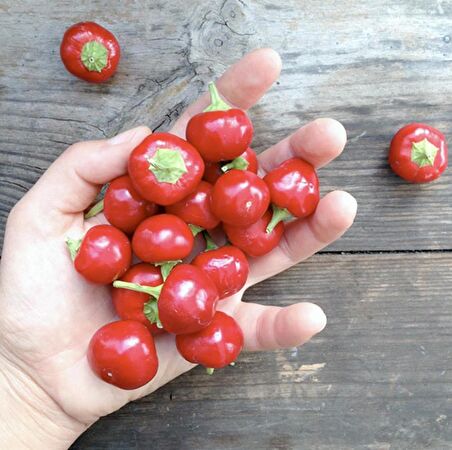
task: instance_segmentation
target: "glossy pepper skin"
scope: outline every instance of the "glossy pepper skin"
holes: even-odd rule
[[[150,300],[152,300],[148,294],[120,288],[112,288],[112,299],[115,310],[119,318],[125,320],[132,320],[143,323],[150,331],[154,336],[165,332],[163,329],[157,327],[156,323],[151,323],[145,315],[143,310],[146,303]],[[163,279],[159,268],[149,264],[143,263],[139,263],[132,266],[119,280],[137,284],[141,286],[150,286],[155,287],[163,284]]]
[[[313,166],[304,160],[297,158],[293,158],[285,161],[266,175],[264,179],[269,189],[272,204],[285,209],[292,215],[299,218],[303,218],[312,214],[315,210],[320,199],[319,184],[318,178],[315,170]]]
[[[132,247],[136,256],[143,261],[150,263],[159,263],[180,260],[188,256],[193,248],[194,240],[192,232],[186,223],[177,216],[169,214],[158,214],[143,221],[137,228],[132,239]]]
[[[133,186],[129,176],[125,175],[117,178],[111,181],[105,193],[103,204],[103,209],[106,219],[114,226],[128,234],[133,233],[137,227],[142,221],[158,212],[158,207],[155,203],[149,202],[142,198]]]
[[[216,249],[208,250],[199,254],[192,262],[193,265],[201,269],[214,282],[219,294],[219,298],[222,299],[232,295],[240,291],[245,284],[249,273],[249,265],[246,256],[239,248],[232,246],[226,246]]]
[[[268,208],[270,201],[270,195],[269,190],[265,182],[254,173],[247,171],[233,169],[220,177],[214,186],[212,193],[212,211],[222,222],[236,226],[247,226],[259,220]]]
[[[112,33],[103,27],[94,22],[82,22],[73,25],[67,29],[63,37],[60,47],[60,56],[66,68],[69,72],[77,77],[89,82],[96,83],[101,83],[107,81],[116,71],[120,57],[120,47],[118,41]]]
[[[109,284],[124,274],[130,266],[132,257],[131,245],[126,235],[118,229],[110,225],[97,225],[88,230],[81,242],[82,243],[68,239],[67,244],[73,257],[75,269],[90,282],[102,284]]]
[[[284,232],[284,223],[280,222],[275,226],[271,232],[267,232],[267,227],[272,217],[270,212],[266,212],[263,217],[253,224],[247,227],[235,227],[230,225],[224,224],[223,225],[224,230],[229,240],[232,244],[240,249],[249,256],[254,257],[265,255],[275,248],[279,243]]]
[[[253,127],[251,121],[247,115],[243,110],[232,108],[220,98],[219,94],[214,84],[210,82],[209,87],[211,98],[211,105],[203,112],[192,117],[187,124],[186,133],[187,140],[199,151],[205,161],[212,162],[225,161],[232,160],[244,152],[251,143],[253,135]]]
[[[207,368],[218,369],[222,368],[235,361],[244,347],[244,338],[242,330],[235,320],[230,316],[222,312],[217,312],[209,325],[205,328],[197,332],[190,334],[185,334],[176,336],[176,345],[179,352],[187,361],[197,364],[200,364]]]
[[[166,207],[166,212],[173,214],[183,219],[186,223],[196,225],[205,229],[212,229],[219,225],[219,220],[214,215],[211,208],[211,197],[212,185],[205,181],[201,181],[195,190],[185,198],[174,204]]]
[[[165,206],[178,202],[195,190],[201,180],[204,170],[204,163],[198,151],[188,142],[170,133],[154,133],[143,140],[131,153],[128,164],[128,172],[134,186],[140,195],[147,200]]]
[[[417,183],[428,183],[440,177],[447,167],[448,163],[448,150],[445,136],[437,129],[427,125],[419,123],[412,123],[400,129],[393,138],[391,143],[389,155],[389,163],[393,171],[408,182]]]
[[[158,371],[158,360],[153,338],[146,326],[139,322],[128,320],[120,320],[106,325],[99,329],[93,336],[89,344],[87,355],[89,364],[96,375],[104,381],[125,390],[137,389],[152,380]]]
[[[205,327],[209,324],[214,316],[218,299],[218,293],[214,283],[202,270],[197,267],[187,264],[180,264],[173,268],[166,280],[162,289],[157,303],[159,318],[164,329],[169,332],[176,334],[183,334],[196,332]]]
[[[247,170],[256,174],[258,170],[258,162],[256,153],[249,146],[246,151],[233,160],[229,162],[224,162],[206,163],[205,168],[203,179],[207,181],[212,184],[215,184],[219,177],[224,173],[230,170],[234,169],[243,170]]]

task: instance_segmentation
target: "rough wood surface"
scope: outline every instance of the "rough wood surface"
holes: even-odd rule
[[[399,254],[381,255],[319,255],[262,285],[258,285],[246,294],[246,300],[267,303],[289,304],[302,299],[318,302],[328,314],[329,323],[324,332],[302,348],[272,353],[244,354],[236,365],[209,377],[199,368],[171,383],[151,396],[133,404],[97,423],[74,445],[74,449],[230,449],[438,449],[452,448],[450,420],[452,413],[452,361],[450,357],[451,309],[444,294],[452,290],[451,254],[417,254],[402,259]]]
[[[346,188],[357,197],[361,207],[354,230],[332,248],[336,250],[452,249],[451,171],[429,187],[408,186],[390,172],[386,163],[387,148],[392,135],[405,121],[422,120],[432,123],[451,136],[452,96],[452,54],[451,31],[452,5],[450,1],[412,0],[348,1],[340,6],[334,0],[318,1],[288,0],[282,4],[272,1],[217,0],[116,2],[98,1],[87,2],[28,0],[14,2],[1,0],[0,35],[2,62],[0,88],[0,227],[2,231],[9,210],[45,169],[69,144],[79,140],[108,136],[137,124],[146,123],[155,129],[167,129],[176,116],[205,88],[205,83],[250,49],[260,46],[272,46],[281,53],[284,67],[279,83],[251,112],[256,126],[255,146],[260,151],[303,123],[318,116],[331,116],[343,121],[349,132],[348,150],[338,161],[321,171],[323,190]],[[94,86],[75,79],[66,72],[59,59],[59,43],[66,26],[83,19],[96,19],[117,34],[124,50],[119,72],[110,84]]]
[[[243,355],[238,365],[208,379],[201,370],[192,371],[151,396],[99,421],[73,447],[79,449],[244,449],[451,449],[452,384],[450,358],[452,219],[452,171],[430,186],[409,186],[390,173],[386,163],[387,147],[394,132],[407,121],[427,121],[452,137],[452,0],[347,0],[341,3],[331,0],[244,0],[88,1],[0,0],[0,242],[9,210],[65,148],[76,141],[110,136],[142,122],[154,129],[166,130],[182,110],[205,89],[207,82],[252,48],[269,45],[280,52],[284,66],[279,82],[251,112],[256,128],[255,148],[260,152],[305,122],[319,116],[331,116],[344,122],[350,138],[346,153],[320,173],[323,191],[344,187],[359,199],[359,215],[352,230],[323,254],[247,293],[247,300],[287,304],[302,299],[317,302],[326,309],[330,323],[323,334],[299,350]],[[64,31],[71,23],[94,19],[114,31],[124,49],[120,69],[112,82],[102,86],[89,85],[70,76],[59,61],[59,42]]]

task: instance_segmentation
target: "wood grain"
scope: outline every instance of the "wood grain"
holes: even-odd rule
[[[394,132],[407,121],[422,120],[437,126],[450,136],[452,107],[446,99],[451,97],[452,46],[450,25],[452,5],[445,1],[349,1],[341,8],[333,1],[285,1],[283,7],[270,1],[217,0],[213,1],[121,2],[114,6],[105,1],[82,2],[75,6],[73,2],[60,0],[49,5],[42,0],[27,0],[19,2],[0,2],[0,35],[3,62],[0,77],[0,229],[2,233],[8,212],[13,205],[30,187],[45,169],[67,146],[76,141],[109,136],[134,125],[145,123],[156,129],[166,130],[183,109],[205,89],[205,84],[248,50],[260,46],[272,46],[281,53],[284,67],[280,80],[263,101],[251,111],[256,127],[255,147],[260,151],[291,132],[301,124],[320,116],[332,116],[344,122],[349,134],[348,150],[335,162],[320,172],[324,192],[337,188],[348,190],[358,198],[359,213],[355,227],[344,239],[332,246],[332,250],[361,250],[452,249],[451,174],[447,173],[435,184],[428,186],[409,186],[390,173],[386,163],[387,147]],[[112,82],[101,86],[89,85],[70,76],[59,61],[58,46],[65,28],[70,24],[87,18],[99,21],[116,33],[124,50],[119,72]]]
[[[126,448],[191,449],[399,449],[452,448],[450,420],[452,413],[452,368],[450,355],[451,311],[445,294],[452,289],[452,256],[448,254],[414,254],[408,258],[391,255],[318,255],[262,285],[258,285],[245,294],[246,301],[285,305],[301,300],[318,302],[325,310],[330,320],[325,331],[302,348],[270,353],[245,353],[236,365],[208,377],[200,367],[179,378],[149,397],[130,405],[98,422],[74,445],[74,449]]]
[[[260,152],[304,123],[320,116],[331,116],[345,123],[350,141],[343,155],[320,172],[323,193],[333,189],[348,189],[359,201],[357,222],[345,237],[311,260],[247,292],[246,300],[285,305],[301,299],[320,303],[330,320],[326,331],[302,348],[272,353],[244,354],[237,365],[208,377],[198,368],[152,395],[102,419],[75,443],[73,449],[352,449],[452,449],[452,385],[450,352],[452,236],[451,170],[431,186],[407,185],[389,171],[386,160],[390,139],[398,128],[409,121],[426,121],[452,137],[452,81],[452,2],[448,0],[347,0],[341,3],[331,0],[244,0],[88,1],[0,0],[0,242],[9,210],[65,148],[76,141],[108,137],[138,124],[148,124],[152,129],[167,130],[189,103],[205,90],[206,84],[249,50],[268,45],[280,52],[284,67],[280,79],[264,99],[250,111],[256,129],[255,148]],[[82,20],[95,20],[114,31],[122,45],[123,55],[118,73],[110,83],[101,86],[89,85],[70,76],[59,61],[59,42],[67,26]]]

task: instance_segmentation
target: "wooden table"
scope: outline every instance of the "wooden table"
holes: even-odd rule
[[[452,2],[448,0],[348,0],[341,2],[330,0],[244,0],[88,1],[0,0],[0,212],[2,233],[9,210],[65,148],[75,141],[105,137],[144,122],[154,129],[166,130],[183,109],[205,89],[205,84],[251,48],[270,45],[281,53],[284,67],[279,81],[259,105],[250,111],[256,127],[255,148],[261,151],[303,123],[322,115],[342,120],[350,135],[346,153],[320,172],[323,193],[343,187],[355,195],[360,205],[356,224],[344,238],[308,261],[248,291],[245,300],[286,305],[301,300],[319,302],[330,319],[326,330],[302,348],[271,353],[243,354],[238,364],[207,378],[202,369],[193,370],[152,395],[102,419],[75,443],[74,449],[382,449],[452,448],[452,354],[451,347],[452,295],[452,171],[446,172],[440,180],[429,186],[407,185],[389,171],[386,161],[388,145],[393,133],[407,121],[426,121],[452,137]],[[117,34],[124,50],[120,70],[111,83],[100,86],[88,85],[70,76],[59,61],[59,42],[66,27],[80,20],[96,20]]]

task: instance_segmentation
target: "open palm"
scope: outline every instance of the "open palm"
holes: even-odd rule
[[[38,182],[13,210],[7,224],[1,270],[0,356],[39,386],[66,415],[82,424],[89,425],[101,416],[112,412],[128,402],[151,392],[192,367],[178,355],[172,335],[157,336],[156,341],[160,365],[157,376],[147,385],[135,391],[124,391],[102,382],[89,369],[85,355],[88,342],[97,328],[115,319],[109,288],[88,283],[73,269],[64,241],[67,236],[79,237],[101,217],[84,222],[83,211],[93,201],[101,185],[126,172],[128,154],[151,131],[145,127],[138,127],[107,141],[84,142],[73,145],[51,166]],[[271,276],[308,257],[341,236],[352,223],[356,212],[356,202],[348,193],[336,191],[325,196],[320,202],[314,215],[307,219],[293,222],[287,228],[279,246],[268,255],[250,260],[251,271],[247,287]],[[284,308],[263,306],[241,302],[242,292],[220,303],[221,308],[235,316],[244,330],[247,350],[272,349],[299,345],[324,328],[326,320],[320,308],[310,303],[301,303]],[[320,119],[303,127],[259,156],[259,163],[263,173],[289,157],[298,156],[320,168],[341,153],[346,141],[345,131],[339,123],[330,119]],[[271,50],[263,49],[250,53],[226,72],[217,82],[218,89],[229,103],[239,108],[248,109],[263,95],[279,75],[280,63],[278,55]],[[208,98],[206,94],[190,107],[179,119],[171,131],[183,137],[187,119],[207,106]]]

